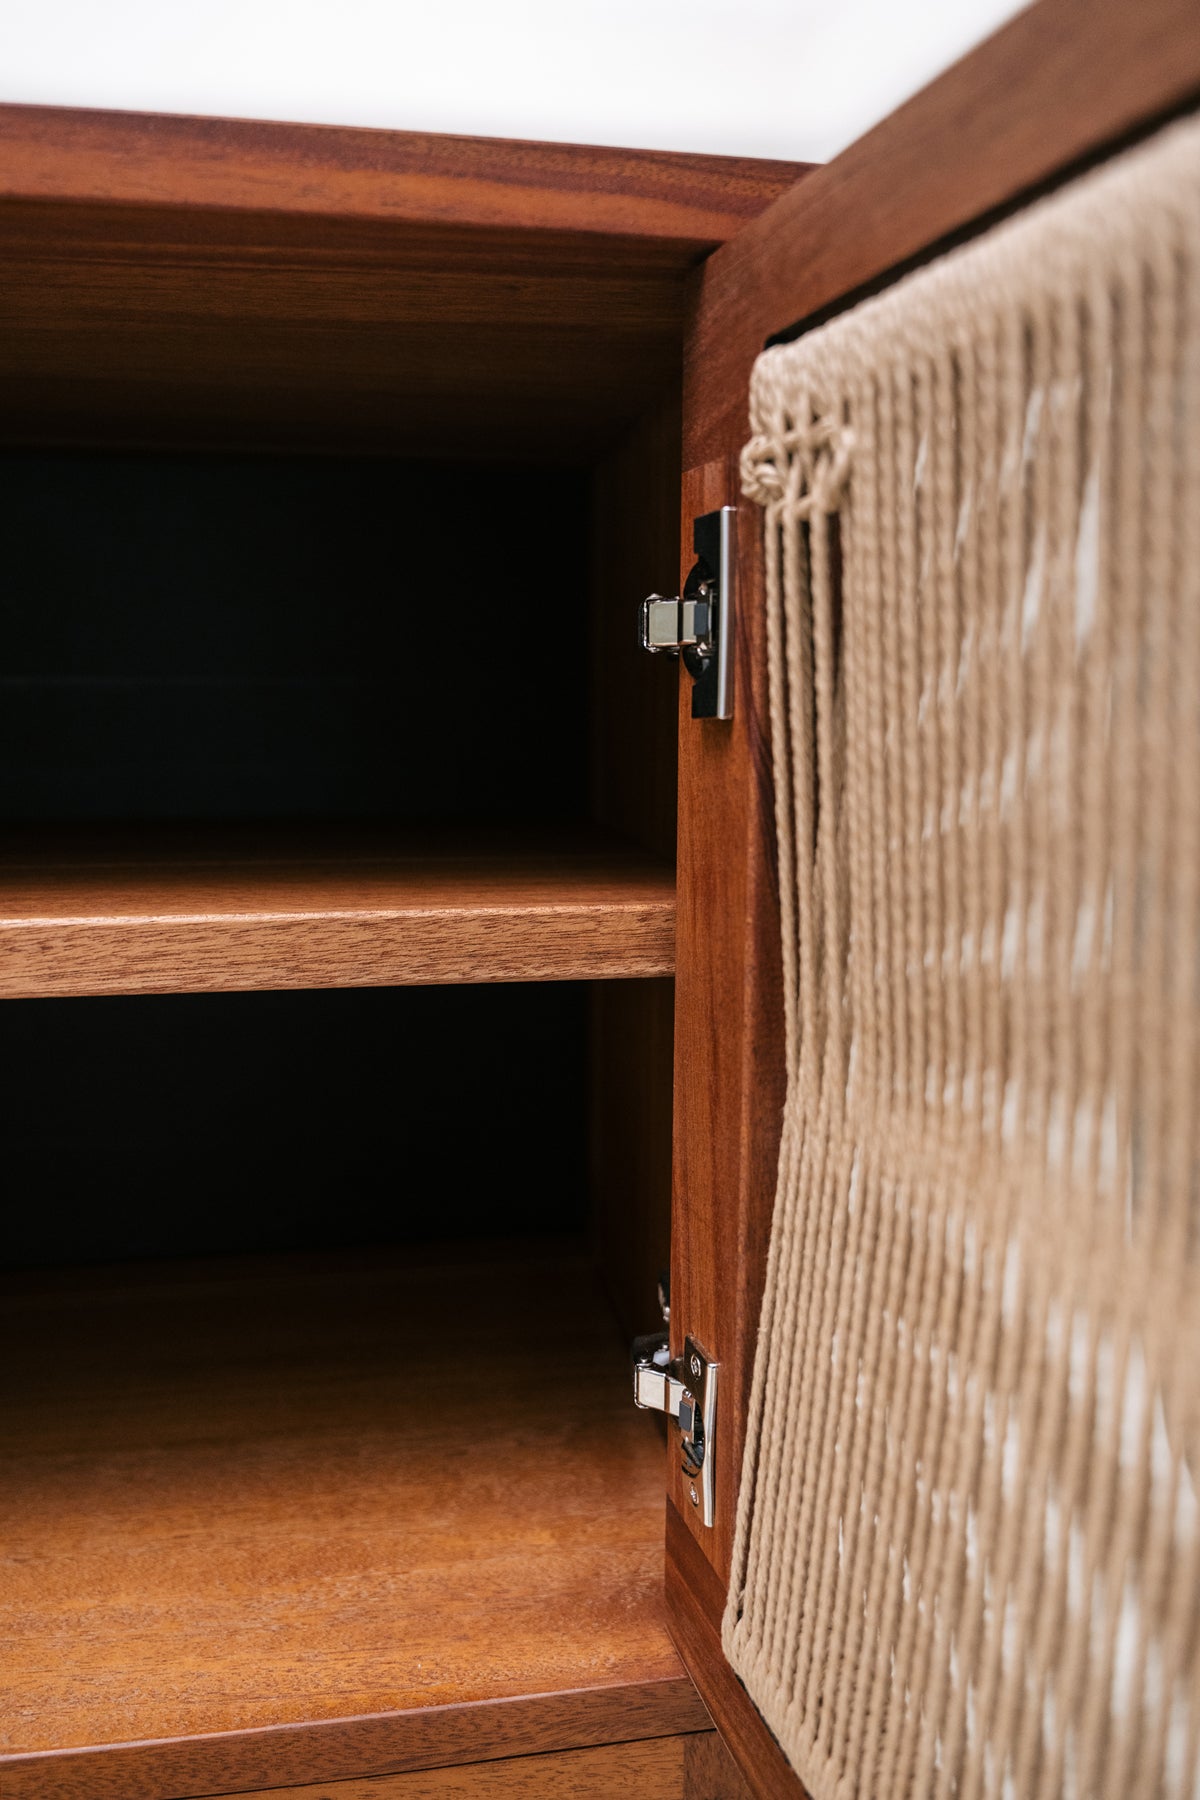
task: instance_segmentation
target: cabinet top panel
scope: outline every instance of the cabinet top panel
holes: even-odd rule
[[[0,108],[0,199],[125,204],[249,211],[406,225],[451,225],[481,229],[601,234],[672,244],[680,269],[727,239],[796,180],[802,166],[786,162],[440,134],[4,104]]]
[[[121,1267],[5,1280],[7,1472],[0,1497],[14,1570],[1,1598],[7,1657],[0,1783],[13,1800],[144,1800],[318,1781],[701,1728],[708,1723],[667,1636],[662,1613],[662,1449],[656,1432],[634,1408],[616,1327],[573,1248],[500,1241],[471,1246]]]
[[[0,108],[0,434],[9,443],[356,451],[577,462],[591,459],[678,376],[686,273],[791,185],[803,170],[792,164],[420,134],[14,106]]]

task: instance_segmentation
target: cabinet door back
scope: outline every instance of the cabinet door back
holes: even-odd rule
[[[673,1630],[702,1694],[756,1792],[796,1793],[799,1783],[726,1662],[720,1644],[755,1341],[773,1209],[783,1095],[783,1013],[759,510],[742,502],[739,536],[739,621],[734,719],[730,724],[695,724],[681,704],[672,1289],[673,1349],[690,1333],[721,1363],[716,1520],[709,1532],[698,1522],[675,1464],[669,1477],[667,1595]],[[685,354],[683,515],[685,559],[694,515],[739,500],[738,458],[748,433],[749,370],[768,337],[820,320],[1193,103],[1200,90],[1200,17],[1186,0],[1151,0],[1135,10],[1119,0],[1040,0],[824,169],[811,172],[693,276]]]

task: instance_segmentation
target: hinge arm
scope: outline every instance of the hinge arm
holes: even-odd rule
[[[672,1417],[678,1418],[681,1401],[686,1390],[682,1382],[666,1370],[647,1364],[639,1364],[634,1366],[634,1403],[640,1408],[664,1412]]]

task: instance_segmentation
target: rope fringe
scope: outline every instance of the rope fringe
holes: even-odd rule
[[[769,678],[781,892],[788,1093],[724,1638],[727,1655],[815,1800],[1200,1796],[1200,309],[1200,126],[1189,120],[756,365],[743,491],[765,509]]]

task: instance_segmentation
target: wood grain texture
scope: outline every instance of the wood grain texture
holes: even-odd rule
[[[492,1800],[627,1800],[631,1796],[653,1796],[653,1800],[747,1800],[750,1793],[718,1734],[712,1730],[564,1752],[555,1752],[333,1783],[256,1789],[244,1794],[241,1800]]]
[[[1038,0],[849,148],[776,201],[692,277],[685,342],[685,468],[725,455],[732,441],[745,439],[749,369],[767,337],[805,319],[1027,194],[1154,119],[1192,103],[1200,90],[1200,11],[1191,0]]]
[[[694,1737],[717,1740],[717,1733],[709,1732],[516,1758],[337,1783],[253,1790],[242,1800],[427,1800],[520,1800],[626,1800],[630,1796],[653,1796],[655,1800],[693,1800],[685,1783],[685,1758]]]
[[[769,1235],[784,1087],[779,931],[760,557],[760,539],[753,510],[742,506],[737,546],[738,590],[734,716],[729,722],[691,720],[689,681],[681,683],[672,1232],[672,1347],[678,1355],[689,1333],[721,1364],[715,1469],[715,1527],[706,1531],[697,1521],[675,1456],[668,1491],[724,1582],[728,1577],[754,1346]],[[690,566],[692,517],[738,499],[734,456],[687,475],[683,485],[684,566]]]
[[[12,1800],[143,1800],[344,1778],[705,1728],[708,1723],[667,1639],[661,1613],[661,1445],[650,1423],[630,1406],[624,1348],[578,1254],[538,1244],[171,1265],[5,1279],[3,1540],[10,1560],[0,1603],[5,1751],[0,1778]]]
[[[588,458],[604,447],[677,375],[685,272],[794,181],[798,166],[413,134],[20,107],[0,108],[0,438],[11,442],[367,450],[450,456]]]
[[[0,994],[7,997],[662,976],[673,969],[674,885],[670,867],[613,838],[566,832],[556,842],[508,837],[323,833],[232,831],[43,837],[25,834],[0,857]]]
[[[720,1735],[715,1732],[689,1734],[683,1741],[684,1785],[685,1800],[751,1800],[751,1792]]]
[[[676,242],[692,257],[722,241],[796,178],[794,163],[427,133],[7,104],[0,108],[0,199],[154,205],[418,224],[461,224],[480,229],[584,232]]]
[[[747,1790],[758,1800],[807,1800],[807,1792],[724,1655],[719,1626],[724,1604],[724,1587],[696,1541],[688,1522],[669,1503],[667,1511],[666,1570],[668,1618],[672,1636],[687,1667],[694,1672],[697,1685]]]
[[[393,1772],[428,1774],[437,1769],[548,1755],[589,1745],[661,1739],[665,1735],[703,1731],[711,1722],[690,1681],[682,1675],[661,1681],[405,1711],[199,1737],[0,1758],[0,1792],[6,1800],[199,1800],[203,1796],[245,1791],[247,1781],[268,1792],[293,1793],[298,1784],[316,1782],[321,1792],[341,1796],[343,1780],[370,1784]]]

